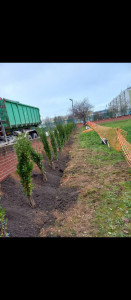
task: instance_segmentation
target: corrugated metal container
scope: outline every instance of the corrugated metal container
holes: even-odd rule
[[[4,127],[8,129],[11,128],[26,127],[35,125],[33,126],[35,126],[39,125],[41,121],[40,116],[39,108],[23,104],[20,103],[16,101],[5,99],[0,98],[0,118],[3,122]]]

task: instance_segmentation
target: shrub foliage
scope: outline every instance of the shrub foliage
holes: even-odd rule
[[[7,226],[7,217],[5,220],[5,209],[3,209],[0,205],[0,237],[4,237],[8,235],[6,232]],[[1,200],[1,196],[0,198]]]
[[[55,169],[53,162],[52,154],[51,151],[48,140],[46,134],[45,130],[43,128],[39,128],[38,132],[41,140],[43,144],[43,148],[44,148],[46,155],[52,168]]]
[[[55,126],[54,133],[54,134],[57,144],[57,145],[59,149],[60,152],[62,148],[61,140],[60,137],[59,132]]]
[[[37,164],[42,173],[44,182],[45,181],[47,181],[46,172],[44,168],[44,166],[42,162],[43,158],[41,154],[37,152],[32,148],[30,140],[22,134],[17,138],[16,144],[14,146],[16,151],[18,163],[17,166],[17,173],[19,174],[21,183],[23,187],[24,193],[25,193],[27,197],[27,201],[32,207],[36,206],[33,198],[32,197],[32,193],[33,187],[31,175],[33,168],[33,162]],[[54,133],[50,129],[49,133],[50,137],[50,140],[54,154],[55,158],[58,158],[57,145],[60,151],[61,151],[64,145],[69,138],[74,127],[74,123],[72,123],[64,125],[58,123],[56,127],[55,126]],[[38,131],[41,140],[43,144],[43,147],[52,169],[56,169],[55,168],[53,161],[52,154],[45,130],[43,128],[39,128]]]
[[[18,162],[17,167],[17,173],[18,173],[20,177],[20,181],[23,187],[23,190],[27,197],[27,201],[33,208],[35,205],[35,203],[32,197],[32,191],[33,187],[31,175],[33,167],[33,163],[31,160],[31,154],[30,156],[31,148],[31,144],[28,138],[23,135],[25,134],[21,134],[17,139],[17,141],[15,145],[14,146],[16,150],[17,158]]]
[[[62,148],[63,148],[66,138],[64,126],[61,124],[57,124],[57,126],[56,126],[59,133],[61,144]]]
[[[49,134],[51,143],[55,158],[57,159],[58,158],[57,145],[54,134],[52,130],[49,130]]]
[[[42,162],[43,158],[41,154],[35,151],[33,147],[30,148],[30,153],[32,161],[38,166],[42,174],[44,182],[45,181],[47,181],[46,172],[44,166]]]

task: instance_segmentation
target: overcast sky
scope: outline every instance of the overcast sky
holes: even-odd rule
[[[87,96],[89,101],[94,107],[94,111],[105,109],[107,104],[123,90],[130,86],[131,86],[131,63],[0,63],[0,97],[21,102],[21,103],[39,107],[41,116],[42,118],[59,116],[60,115],[65,115],[69,113],[68,109],[71,107],[71,101],[68,99],[71,98],[75,101],[73,102],[82,100]]]

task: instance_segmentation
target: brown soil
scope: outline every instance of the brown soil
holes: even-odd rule
[[[70,140],[67,144],[62,153],[59,153],[58,157],[58,161],[54,159],[55,169],[56,170],[52,170],[48,163],[46,157],[44,157],[44,164],[46,171],[47,178],[47,182],[43,182],[41,174],[37,166],[34,167],[32,175],[34,187],[33,192],[33,198],[36,204],[36,208],[32,208],[26,203],[26,198],[22,190],[22,185],[21,187],[19,176],[15,173],[9,176],[1,182],[1,192],[2,198],[0,202],[3,209],[5,209],[7,221],[7,232],[10,233],[10,237],[39,237],[41,228],[45,232],[45,236],[50,236],[50,230],[47,229],[56,224],[57,214],[64,214],[69,208],[73,207],[77,200],[78,195],[78,191],[73,187],[64,187],[60,185],[61,177],[62,177],[67,164],[70,158],[69,153],[70,146],[72,142]]]

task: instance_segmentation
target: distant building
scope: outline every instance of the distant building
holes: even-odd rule
[[[97,111],[93,112],[93,115],[97,113],[101,115],[102,115],[106,113],[107,113],[107,109],[99,111]]]
[[[120,92],[120,94],[116,97],[108,104],[109,108],[113,108],[117,107],[117,116],[124,114],[126,114],[131,113],[131,87],[128,87],[128,88]]]
[[[90,116],[90,120],[95,121],[96,120],[100,120],[104,119],[107,114],[108,110],[107,109],[103,109],[105,110],[97,111],[93,112],[91,118]]]

